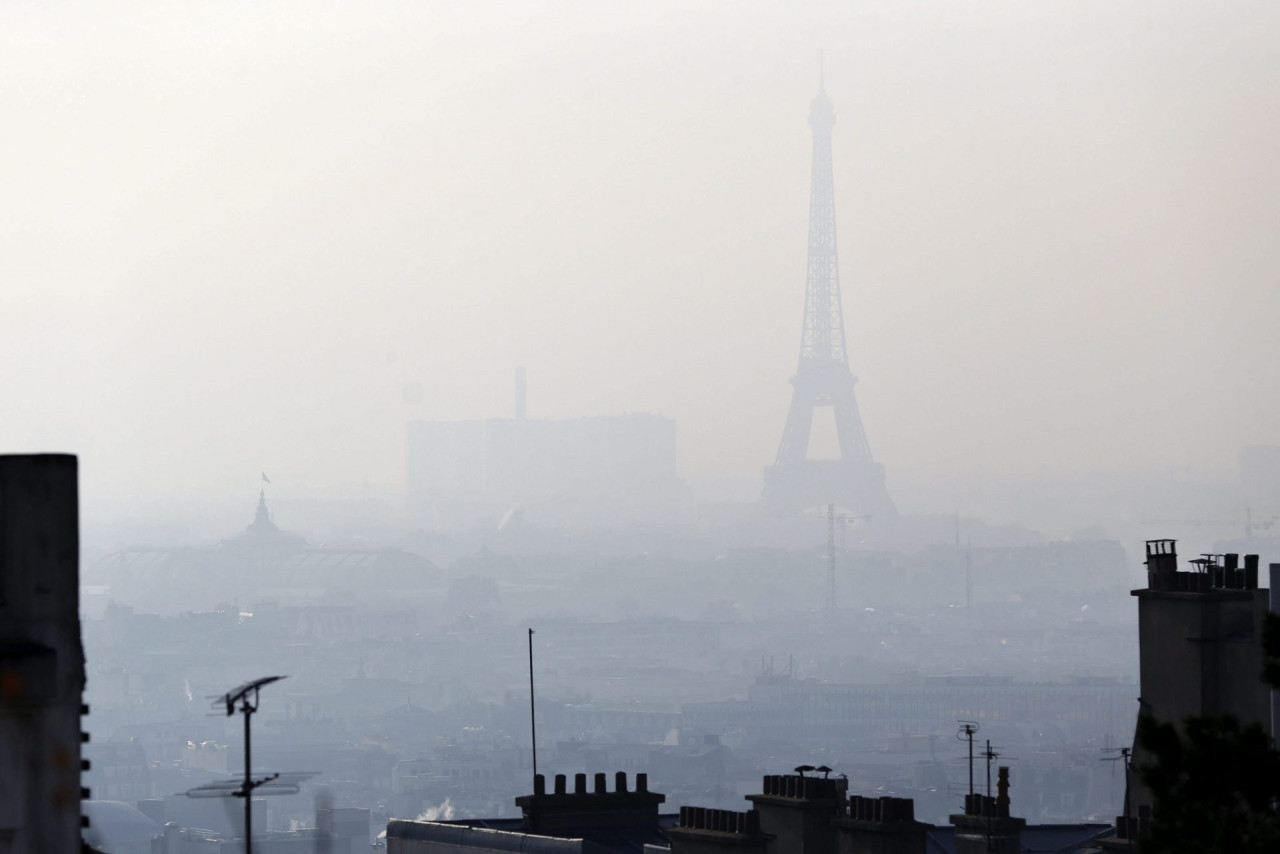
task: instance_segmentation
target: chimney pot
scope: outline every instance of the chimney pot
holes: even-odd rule
[[[537,796],[545,795],[545,775],[541,774],[537,774],[534,778],[534,794]]]
[[[585,773],[576,773],[574,779],[574,793],[579,795],[586,794],[587,790],[587,779]]]
[[[554,778],[554,793],[557,795],[562,795],[566,794],[566,776],[563,774],[556,774]]]
[[[594,774],[594,792],[597,794],[605,794],[607,790],[606,779],[606,774],[602,772],[598,772]]]
[[[636,773],[635,784],[635,788],[637,792],[644,793],[648,791],[647,786],[647,773]]]
[[[615,793],[625,793],[628,791],[627,786],[627,776],[625,771],[618,771],[615,775]]]

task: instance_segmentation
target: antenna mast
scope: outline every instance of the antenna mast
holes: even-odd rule
[[[532,761],[534,784],[536,792],[537,766],[536,733],[536,722],[533,663],[533,641],[534,629],[528,628],[528,648],[530,692],[531,741],[532,753]]]
[[[966,619],[972,619],[972,553],[971,538],[966,542],[965,561],[965,575]]]
[[[986,742],[986,749],[983,754],[986,760],[986,779],[987,797],[991,798],[991,765],[992,761],[1000,756],[999,752],[993,751],[989,738]]]
[[[284,676],[269,676],[246,683],[213,698],[215,709],[224,709],[228,718],[238,712],[244,716],[244,768],[243,777],[211,782],[187,791],[186,795],[193,798],[236,797],[244,799],[244,826],[245,854],[252,853],[252,800],[256,790],[262,795],[280,795],[297,794],[300,790],[300,783],[313,776],[317,772],[275,772],[255,779],[252,775],[250,716],[259,710],[259,692],[261,688],[285,678]]]
[[[827,559],[828,567],[827,614],[830,628],[834,628],[836,615],[836,553],[834,504],[829,503],[827,507],[828,549]]]
[[[968,769],[969,795],[970,799],[974,793],[974,766],[973,737],[979,729],[978,723],[974,721],[960,721],[962,726],[957,734],[957,738],[962,738],[968,742]]]
[[[227,716],[233,716],[237,711],[243,715],[244,725],[244,774],[243,781],[238,791],[233,794],[244,799],[245,809],[244,823],[245,843],[245,854],[252,854],[252,798],[254,790],[277,779],[279,774],[271,774],[256,780],[252,778],[250,727],[251,715],[259,710],[259,690],[263,687],[286,677],[280,676],[272,676],[258,679],[234,689],[218,699],[217,704],[225,706]]]

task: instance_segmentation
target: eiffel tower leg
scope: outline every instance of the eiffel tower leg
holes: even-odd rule
[[[842,460],[858,464],[867,464],[873,461],[869,445],[856,403],[852,376],[847,383],[842,383],[833,391],[832,398],[833,411]]]
[[[802,464],[807,457],[812,425],[815,402],[810,396],[803,394],[798,387],[793,393],[782,438],[775,461],[778,466]]]

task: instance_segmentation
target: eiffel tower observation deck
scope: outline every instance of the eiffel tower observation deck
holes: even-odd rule
[[[793,394],[783,434],[774,463],[765,468],[763,503],[779,510],[793,510],[833,504],[852,514],[882,517],[897,514],[885,485],[884,468],[873,459],[856,401],[855,390],[857,379],[849,369],[839,277],[831,138],[836,116],[823,84],[811,105],[809,120],[813,137],[812,171],[805,302],[799,364],[792,382]],[[808,459],[814,412],[819,406],[832,408],[840,452],[838,459]]]

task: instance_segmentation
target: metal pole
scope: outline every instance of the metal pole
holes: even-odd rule
[[[986,742],[986,750],[985,754],[986,760],[986,794],[989,799],[991,796],[991,774],[990,776],[992,754],[990,741],[989,738]]]
[[[974,793],[974,771],[973,764],[974,760],[973,749],[973,738],[974,732],[971,727],[966,726],[966,730],[968,745],[969,761],[968,759],[969,792],[970,798]]]
[[[1121,752],[1125,773],[1124,818],[1125,816],[1126,828],[1127,848],[1132,851],[1133,845],[1133,841],[1129,818],[1130,816],[1130,795],[1128,782],[1130,774],[1130,765],[1131,749],[1122,747]]]
[[[533,665],[533,641],[534,629],[528,628],[528,644],[530,691],[531,742],[532,748],[532,759],[535,790],[536,792],[537,763],[536,740],[536,724]]]
[[[250,717],[253,709],[246,696],[243,701],[242,710],[244,718],[244,736],[245,776],[244,782],[245,814],[245,854],[251,854],[252,819],[251,812],[252,795],[251,772]]]
[[[972,615],[972,590],[971,541],[966,545],[965,560],[965,581],[966,603],[966,619],[971,619]]]
[[[828,537],[828,587],[827,616],[833,627],[836,611],[836,564],[834,504],[829,503],[827,509]]]

